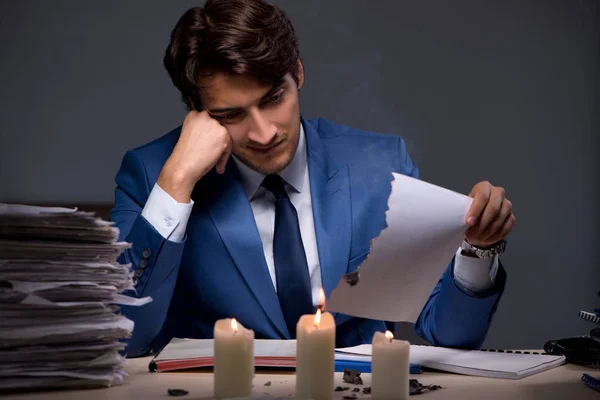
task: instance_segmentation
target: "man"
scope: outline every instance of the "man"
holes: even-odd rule
[[[295,324],[302,314],[315,312],[321,287],[328,296],[343,274],[354,271],[367,255],[371,239],[377,236],[385,225],[385,213],[393,171],[417,178],[418,172],[399,137],[364,132],[322,119],[306,120],[300,114],[298,92],[305,82],[294,29],[282,10],[259,0],[209,0],[203,8],[192,8],[182,16],[172,33],[163,63],[189,110],[182,126],[148,144],[127,152],[116,178],[115,203],[111,216],[120,230],[122,239],[134,244],[120,260],[132,264],[137,296],[151,296],[154,302],[142,307],[123,307],[123,312],[136,323],[127,351],[129,357],[156,352],[174,337],[211,338],[216,319],[233,317],[255,332],[257,338],[295,338]],[[437,345],[474,348],[482,344],[505,284],[505,273],[498,260],[505,238],[514,225],[511,203],[505,198],[503,189],[484,182],[475,185],[470,195],[475,199],[467,216],[468,229],[465,240],[432,293],[414,328],[422,337]],[[375,331],[386,329],[384,322],[336,315],[338,347],[370,342]]]

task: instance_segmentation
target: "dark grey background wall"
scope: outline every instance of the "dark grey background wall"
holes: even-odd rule
[[[303,113],[308,117],[321,116],[359,128],[403,136],[424,180],[465,193],[478,181],[486,179],[505,188],[514,205],[518,221],[503,259],[509,274],[508,285],[485,347],[541,347],[547,339],[584,333],[591,327],[577,318],[577,310],[599,306],[600,268],[598,253],[600,188],[599,137],[599,7],[597,1],[352,1],[277,1],[289,14],[298,31],[308,79],[301,95]],[[3,0],[0,5],[0,202],[88,203],[112,202],[113,179],[125,151],[152,139],[180,124],[186,113],[161,64],[170,31],[183,11],[203,1],[109,1],[101,2]]]

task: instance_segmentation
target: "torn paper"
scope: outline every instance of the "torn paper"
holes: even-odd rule
[[[358,273],[342,277],[327,302],[327,310],[364,318],[392,321],[402,321],[415,322],[427,300],[461,243],[467,228],[465,218],[472,201],[470,197],[409,177],[394,173],[386,218],[387,227],[372,241],[369,255],[359,268]]]

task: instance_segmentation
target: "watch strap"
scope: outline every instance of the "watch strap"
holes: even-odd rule
[[[482,259],[488,259],[493,257],[499,254],[504,252],[506,248],[506,241],[504,240],[494,244],[492,246],[485,248],[480,248],[476,246],[472,245],[465,240],[462,241],[461,248],[461,254],[467,256],[476,257]]]

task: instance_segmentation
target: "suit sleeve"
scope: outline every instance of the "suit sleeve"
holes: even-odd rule
[[[501,262],[499,262],[495,283],[492,287],[482,292],[473,293],[461,287],[454,279],[454,256],[444,273],[428,299],[415,325],[417,334],[432,344],[439,346],[474,349],[482,346],[504,289],[506,281],[506,274]],[[419,179],[418,167],[412,162],[402,139],[398,137],[398,146],[396,172]]]
[[[116,176],[115,204],[110,217],[120,231],[119,239],[132,243],[132,247],[121,255],[119,262],[130,265],[134,276],[135,292],[127,294],[137,297],[150,296],[154,301],[141,307],[122,306],[122,313],[134,322],[135,326],[132,337],[129,339],[126,351],[128,357],[142,356],[150,352],[154,342],[164,324],[176,282],[185,242],[173,242],[166,239],[140,214],[149,195],[150,187],[142,160],[132,151],[128,151]]]
[[[418,335],[434,345],[448,347],[471,349],[477,349],[481,348],[490,326],[506,283],[506,274],[500,262],[495,284],[487,291],[475,294],[469,293],[458,285],[453,278],[453,260],[432,292],[415,325],[415,329]]]

